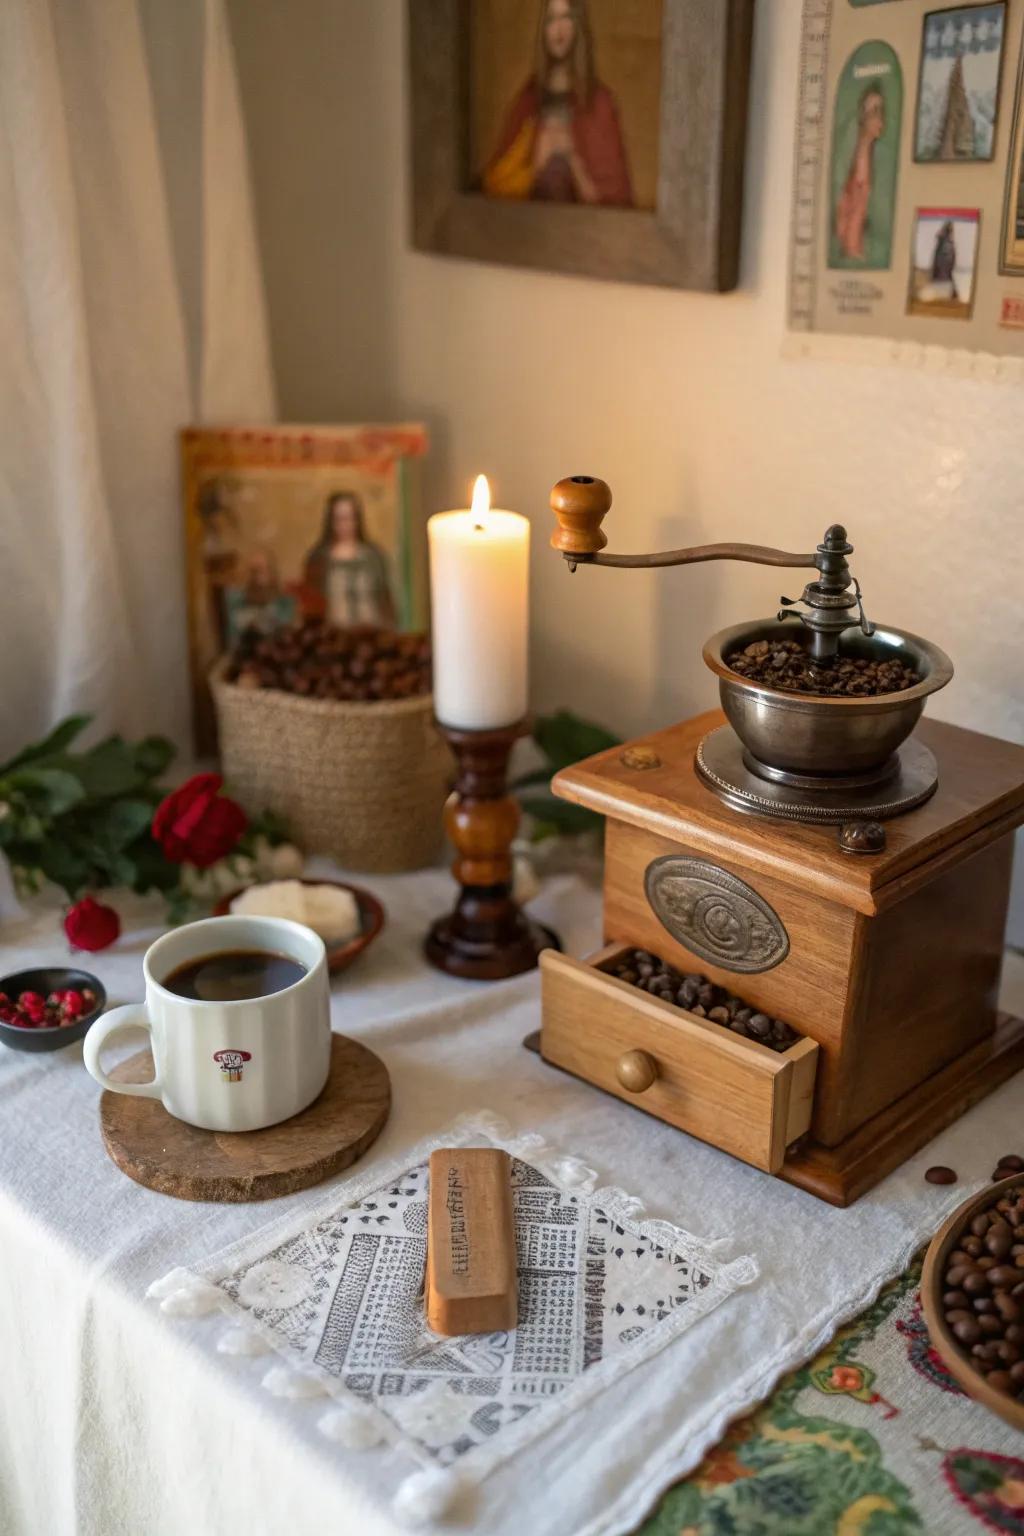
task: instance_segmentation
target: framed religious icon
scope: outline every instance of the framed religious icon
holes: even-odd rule
[[[753,0],[408,0],[413,244],[422,250],[598,277],[714,291],[735,288],[738,274]]]
[[[907,306],[907,314],[942,318],[969,319],[972,314],[980,221],[980,209],[944,208],[917,208],[914,219],[910,287]]]
[[[214,714],[207,681],[212,665],[248,629],[264,633],[313,615],[343,627],[425,628],[427,620],[425,529],[420,509],[417,461],[427,452],[427,430],[420,424],[386,425],[187,428],[181,433],[188,607],[188,637],[196,748],[205,754],[215,747]]]
[[[1006,275],[1024,275],[1024,46],[1022,46],[1018,75],[1008,163],[1003,219],[1000,271]]]
[[[915,133],[914,159],[919,162],[972,162],[992,160],[994,153],[1006,19],[1006,0],[988,4],[972,4],[931,12],[924,15]]]

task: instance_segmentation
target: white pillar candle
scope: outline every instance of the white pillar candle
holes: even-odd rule
[[[490,509],[487,480],[481,475],[475,484],[472,509],[435,514],[428,521],[431,588],[434,710],[441,724],[464,730],[484,730],[509,725],[523,718],[527,711],[529,521],[518,513]]]

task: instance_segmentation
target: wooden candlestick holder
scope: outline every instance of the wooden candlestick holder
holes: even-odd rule
[[[507,768],[512,745],[529,730],[524,720],[508,726],[478,731],[451,728],[439,722],[437,727],[454,752],[457,768],[456,785],[445,806],[445,829],[457,852],[451,869],[461,888],[453,911],[433,923],[425,941],[425,956],[434,966],[450,974],[474,980],[500,980],[536,967],[541,949],[560,947],[555,934],[525,916],[512,896],[513,872],[511,847],[520,819],[519,805],[507,791]]]

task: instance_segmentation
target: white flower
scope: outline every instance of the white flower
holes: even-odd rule
[[[239,877],[230,860],[222,859],[213,864],[206,872],[211,882],[213,894],[217,896],[223,896],[227,895],[237,888],[240,882]]]
[[[231,867],[239,882],[246,884],[255,880],[257,868],[255,860],[245,855],[236,855],[229,860]]]
[[[181,867],[181,885],[187,894],[201,901],[208,899],[214,894],[213,884],[209,870],[200,870],[196,866],[186,863]]]
[[[275,878],[284,879],[301,876],[304,865],[304,859],[300,850],[294,844],[284,843],[272,849],[270,855],[270,872]]]
[[[242,1278],[239,1287],[239,1298],[245,1305],[257,1308],[284,1309],[294,1307],[307,1298],[311,1287],[311,1275],[299,1266],[287,1263],[281,1260],[267,1259],[254,1264]]]

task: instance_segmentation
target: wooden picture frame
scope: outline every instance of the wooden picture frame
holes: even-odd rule
[[[999,272],[1007,276],[1024,276],[1024,217],[1020,216],[1024,208],[1024,47],[1022,47],[1017,78],[1004,199]]]
[[[362,622],[413,631],[427,627],[427,551],[418,469],[429,448],[428,430],[421,422],[337,425],[186,426],[180,433],[189,659],[195,748],[203,756],[216,750],[216,721],[208,678],[212,666],[248,626],[269,633],[277,628],[314,615],[345,627]],[[366,566],[378,575],[376,586],[356,578],[360,613],[338,613],[324,546],[335,502],[345,502],[367,552]],[[377,586],[386,602],[386,613],[372,611]],[[346,597],[349,585],[343,581],[337,597]]]
[[[656,205],[654,210],[494,198],[469,189],[469,36],[471,0],[408,0],[412,209],[412,243],[419,250],[601,278],[707,291],[729,291],[738,282],[746,126],[754,0],[663,0],[661,105]]]

